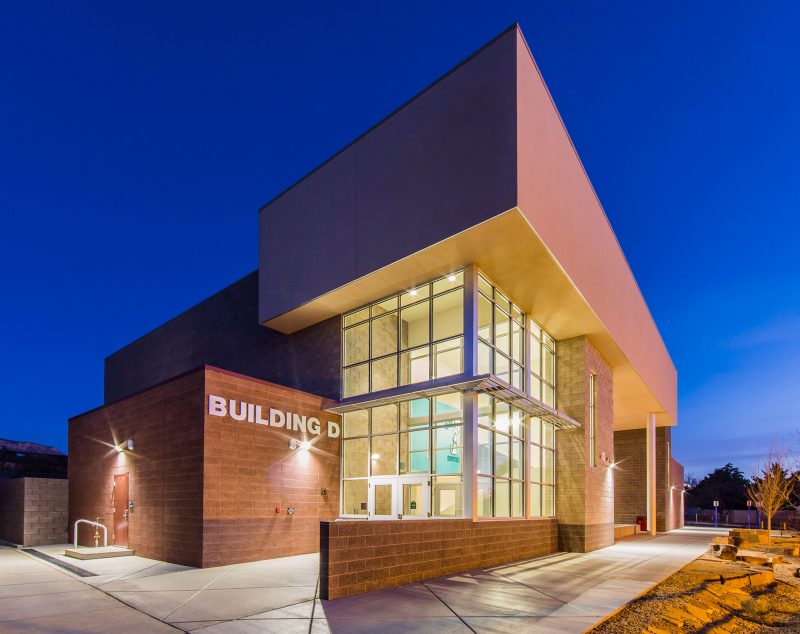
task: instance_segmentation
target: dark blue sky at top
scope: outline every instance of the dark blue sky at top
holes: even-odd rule
[[[102,404],[103,357],[257,267],[257,208],[512,23],[519,21],[679,371],[680,423],[674,438],[674,452],[696,476],[730,460],[748,472],[772,439],[800,428],[800,281],[800,194],[797,151],[800,146],[800,7],[797,3],[697,2],[645,3],[371,3],[163,2],[155,3],[5,2],[0,9],[0,281],[2,437],[38,441],[66,450],[66,418]]]

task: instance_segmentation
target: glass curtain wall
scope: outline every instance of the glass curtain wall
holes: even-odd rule
[[[479,517],[521,517],[525,515],[524,500],[524,455],[527,418],[522,411],[486,394],[477,394],[478,411],[477,504]]]
[[[345,398],[464,373],[464,273],[459,271],[354,310],[342,317],[343,351],[342,393]],[[343,516],[368,516],[369,477],[429,476],[430,480],[430,511],[433,517],[463,517],[463,451],[464,425],[462,396],[456,392],[444,396],[420,398],[344,414],[342,426],[342,510]],[[477,447],[477,486],[475,492],[479,517],[553,516],[555,512],[555,427],[484,393],[476,397]],[[477,374],[491,373],[553,408],[556,404],[556,341],[523,312],[510,297],[483,275],[476,272],[477,331],[471,334],[477,347]]]
[[[393,476],[424,475],[430,477],[431,497],[431,515],[435,517],[463,517],[463,444],[464,432],[462,395],[456,392],[429,398],[419,398],[344,414],[342,422],[342,516],[368,516],[368,479],[373,476]]]
[[[555,408],[556,399],[555,392],[556,375],[555,358],[555,342],[534,320],[528,320],[529,328],[529,347],[530,351],[529,380],[529,391],[530,395],[551,407]]]
[[[477,347],[478,351],[477,370],[478,374],[492,373],[518,389],[524,390],[525,340],[525,319],[521,310],[499,289],[493,285],[483,276],[478,274],[478,338]]]
[[[463,373],[463,330],[464,300],[463,271],[446,276],[393,295],[345,315],[342,321],[343,349],[342,396],[345,398]]]
[[[530,425],[531,435],[530,452],[529,513],[533,516],[555,516],[555,430],[553,425],[533,416]]]

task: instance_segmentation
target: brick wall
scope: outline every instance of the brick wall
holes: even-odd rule
[[[345,521],[320,523],[320,596],[324,599],[334,599],[380,588],[391,587],[475,568],[495,565],[556,552],[558,524],[554,517],[517,520],[474,520],[384,521]]]
[[[585,552],[611,545],[613,541],[614,498],[612,472],[599,456],[604,453],[608,456],[613,455],[613,376],[610,366],[586,337],[581,336],[557,342],[557,407],[582,425],[576,429],[556,431],[556,507],[559,524],[559,548],[563,550]],[[589,466],[589,376],[595,375],[596,467]]]
[[[128,543],[141,556],[197,567],[202,564],[202,515],[204,372],[200,369],[123,400],[69,420],[69,527],[79,518],[94,520],[99,516],[108,529],[109,543],[113,543],[114,514],[113,499],[114,475],[127,473],[129,477],[129,499],[135,503],[129,514]],[[79,544],[92,545],[93,528],[84,525],[79,528]],[[134,452],[115,452],[114,446],[134,438]]]
[[[0,480],[0,540],[22,545],[24,541],[24,499],[25,487],[24,478]]]
[[[205,367],[69,421],[70,521],[100,517],[109,530],[109,542],[113,543],[113,475],[127,473],[133,509],[129,514],[129,544],[141,556],[193,566],[206,567],[318,551],[319,521],[339,516],[339,440],[325,435],[328,419],[339,424],[339,417],[322,413],[322,398],[223,370]],[[303,436],[283,429],[207,414],[208,394],[260,405],[266,418],[270,407],[320,419],[324,431],[319,437],[308,435],[313,447],[307,451],[290,449],[288,439]],[[118,453],[113,448],[131,438],[135,441],[135,451]],[[81,526],[80,544],[90,545],[94,529]],[[287,515],[289,505],[295,509],[294,515]]]
[[[203,495],[203,567],[315,552],[319,551],[319,523],[321,519],[335,519],[339,513],[339,438],[328,438],[325,432],[328,420],[340,423],[340,417],[321,412],[322,401],[320,397],[215,369],[206,371],[206,393],[264,406],[264,417],[270,407],[319,419],[323,432],[318,436],[308,434],[304,437],[312,442],[311,450],[289,449],[289,438],[302,438],[299,433],[205,414],[204,485]],[[295,508],[293,516],[286,513],[289,506]]]
[[[24,546],[66,543],[68,535],[68,481],[64,479],[42,478],[23,478],[25,486],[24,533]]]
[[[645,437],[646,433],[644,429],[620,430],[614,433],[614,457],[617,467],[614,471],[615,505],[615,524],[631,524],[635,522],[636,516],[646,515],[646,454]]]
[[[670,469],[670,479],[671,489],[668,495],[668,502],[671,520],[666,530],[670,530],[680,528],[684,526],[684,496],[683,492],[684,484],[684,468],[682,464],[673,458],[671,458]]]
[[[253,272],[106,358],[105,363],[105,404],[111,403],[190,371],[205,364],[224,368],[249,376],[300,389],[329,398],[340,399],[341,334],[339,317],[332,318],[290,335],[286,335],[262,326],[258,323],[258,273]]]
[[[68,515],[68,482],[64,479],[42,478],[18,478],[10,480],[0,480],[0,539],[28,547],[49,544],[65,543],[67,539]]]
[[[624,524],[634,523],[637,516],[646,516],[646,429],[633,429],[614,432],[614,459],[619,464],[615,472],[615,523]],[[683,486],[683,466],[671,457],[671,427],[657,427],[656,433],[656,531],[671,530],[683,525],[682,503],[678,497]]]

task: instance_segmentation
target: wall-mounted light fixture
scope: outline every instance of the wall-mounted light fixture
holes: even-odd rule
[[[311,441],[299,441],[295,439],[289,439],[288,444],[289,449],[295,449],[306,450],[310,449],[311,445]]]
[[[121,453],[125,450],[132,452],[134,449],[134,439],[130,439],[114,447],[117,453]]]
[[[618,464],[614,461],[613,457],[608,456],[607,452],[601,452],[600,457],[601,462],[603,462],[607,467],[611,469],[615,469]]]

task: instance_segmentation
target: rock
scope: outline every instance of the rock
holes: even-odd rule
[[[740,547],[747,547],[765,545],[768,543],[768,536],[766,530],[754,530],[736,529],[729,532],[730,539],[733,544]]]
[[[735,561],[737,558],[738,548],[735,546],[727,545],[721,547],[717,556],[721,559],[731,561]]]
[[[725,586],[726,590],[739,589],[752,586],[768,585],[774,582],[774,572],[770,571],[758,571],[735,577],[731,577],[725,578]]]
[[[793,547],[789,548],[784,548],[782,553],[786,556],[796,557],[800,556],[800,547]]]

